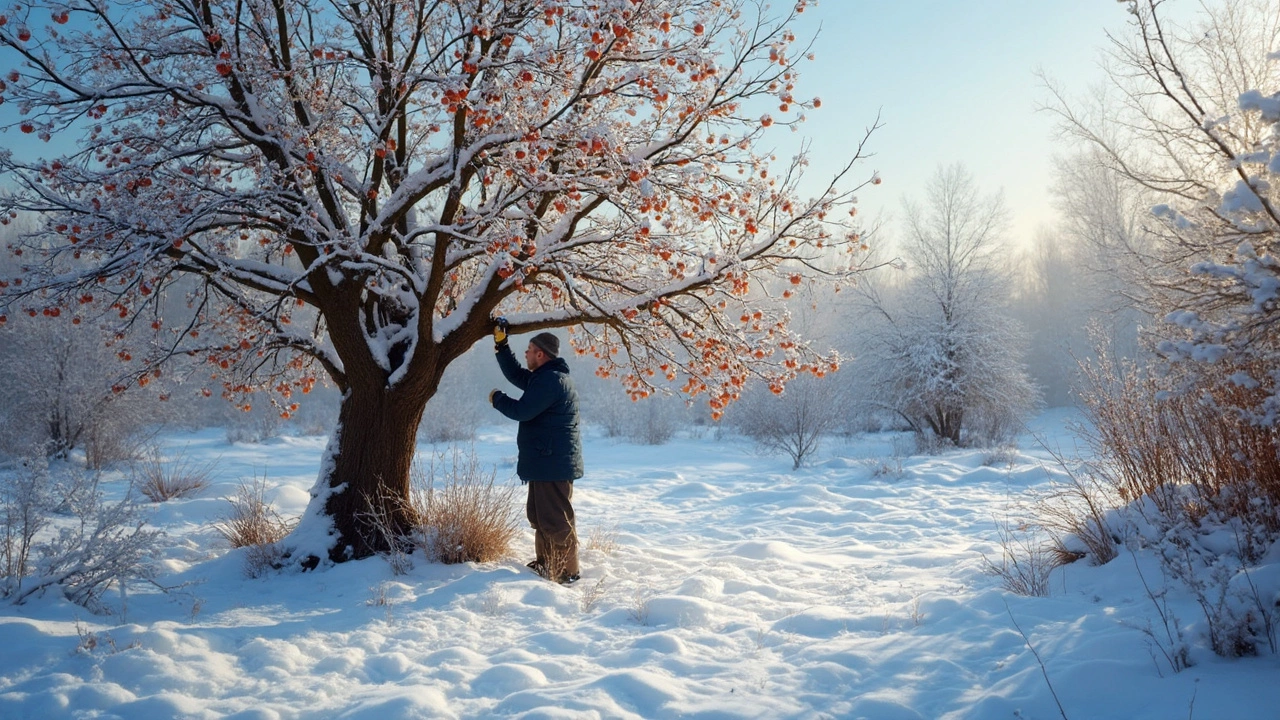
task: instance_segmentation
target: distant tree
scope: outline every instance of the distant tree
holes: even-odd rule
[[[1152,192],[1115,173],[1096,150],[1086,150],[1058,159],[1053,190],[1059,215],[1054,225],[1038,234],[1022,256],[1011,310],[1032,339],[1026,360],[1033,377],[1043,389],[1047,403],[1056,407],[1075,403],[1070,391],[1079,383],[1079,362],[1095,358],[1094,342],[1104,342],[1112,359],[1138,358],[1148,353],[1139,342],[1139,328],[1153,325],[1151,276],[1161,265],[1150,258],[1160,243],[1149,227],[1155,222],[1150,212]]]
[[[862,147],[853,140],[850,164],[810,199],[798,193],[805,159],[779,165],[759,147],[769,128],[794,127],[819,100],[797,94],[798,64],[806,55],[790,29],[805,0],[778,15],[749,0],[609,0],[587,4],[552,0],[318,3],[301,0],[143,0],[129,4],[66,0],[47,13],[38,3],[11,7],[0,30],[0,45],[13,64],[0,97],[23,111],[17,131],[73,149],[62,157],[34,160],[16,152],[0,153],[8,194],[2,210],[44,216],[42,230],[12,247],[29,264],[0,297],[8,312],[58,307],[67,313],[105,303],[123,324],[157,327],[152,364],[187,353],[210,364],[210,388],[245,406],[254,389],[271,389],[282,413],[325,372],[343,393],[339,421],[294,544],[303,564],[368,556],[386,544],[360,520],[373,515],[407,528],[410,466],[418,424],[448,366],[488,335],[494,314],[508,316],[514,333],[569,327],[571,345],[642,397],[658,382],[676,381],[688,395],[704,395],[716,417],[752,374],[781,383],[836,362],[789,330],[785,310],[771,306],[755,316],[748,294],[773,280],[795,287],[820,276],[852,273],[862,244],[848,211],[864,182],[842,187]],[[192,314],[181,323],[161,319],[161,297],[183,294]]]
[[[98,328],[72,323],[70,318],[37,318],[17,317],[0,327],[0,451],[16,454],[28,453],[38,446],[51,456],[64,457],[70,450],[81,449],[92,468],[129,457],[143,428],[160,420],[163,414],[153,405],[156,395],[123,392],[127,376],[114,350]],[[140,381],[145,384],[152,379],[149,375]]]
[[[1028,339],[1028,348],[1025,357],[1029,373],[1042,390],[1046,404],[1057,407],[1071,404],[1070,390],[1077,371],[1075,357],[1083,353],[1089,344],[1085,328],[1092,316],[1092,305],[1087,291],[1090,278],[1077,255],[1071,252],[1061,232],[1045,231],[1038,235],[1021,260],[1016,279],[1010,313],[1024,328]]]
[[[1087,149],[1060,162],[1053,190],[1058,202],[1060,242],[1052,252],[1069,264],[1078,278],[1080,299],[1087,308],[1087,313],[1109,337],[1108,342],[1114,353],[1124,357],[1135,357],[1142,352],[1138,342],[1138,327],[1151,325],[1152,287],[1149,275],[1161,265],[1153,260],[1161,244],[1150,212],[1154,195],[1150,190],[1115,172],[1096,149]]]
[[[862,296],[874,321],[866,333],[853,374],[858,402],[864,407],[894,412],[919,434],[931,434],[954,445],[991,440],[1009,432],[1039,399],[1023,364],[1025,336],[1005,309],[1009,296],[1009,270],[1002,262],[1000,239],[1006,212],[999,197],[980,198],[975,182],[962,165],[939,169],[929,184],[924,205],[904,201],[906,237],[902,249],[907,274],[899,284],[864,283]]]
[[[166,391],[124,393],[125,386],[139,382],[153,390],[160,382],[154,371],[141,378],[130,360],[118,356],[117,339],[98,325],[51,309],[46,316],[17,315],[0,325],[0,452],[16,458],[42,452],[52,457],[65,457],[73,450],[83,451],[88,464],[95,468],[129,457],[137,448],[140,432],[167,415],[154,405],[157,397],[168,398]],[[0,231],[0,237],[15,238],[20,229],[12,225]],[[0,278],[13,268],[0,257]]]

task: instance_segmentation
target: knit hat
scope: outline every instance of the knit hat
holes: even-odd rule
[[[558,357],[560,341],[554,334],[547,332],[537,334],[529,341],[552,358]]]

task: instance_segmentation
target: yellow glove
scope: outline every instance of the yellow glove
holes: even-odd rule
[[[488,397],[489,403],[492,407],[495,395],[499,392],[496,388],[490,391]]]
[[[495,320],[495,325],[493,331],[494,340],[496,345],[501,345],[507,341],[507,330],[508,324],[505,317],[498,316]]]

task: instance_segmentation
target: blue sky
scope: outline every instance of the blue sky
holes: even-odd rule
[[[1010,239],[1018,243],[1031,239],[1039,227],[1052,223],[1051,183],[1054,158],[1068,149],[1056,137],[1054,117],[1035,109],[1049,97],[1035,71],[1042,69],[1073,95],[1082,95],[1105,78],[1098,63],[1107,30],[1124,31],[1127,6],[1112,0],[824,0],[806,11],[797,34],[802,40],[820,25],[815,62],[804,64],[797,96],[820,96],[823,108],[810,113],[800,132],[814,142],[814,173],[825,177],[851,154],[863,128],[880,112],[884,126],[873,138],[871,167],[879,170],[885,183],[859,195],[866,212],[899,214],[903,194],[921,199],[926,181],[939,164],[965,163],[984,191],[1002,190],[1011,212]]]

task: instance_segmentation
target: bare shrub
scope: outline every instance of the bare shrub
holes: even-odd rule
[[[635,413],[631,416],[627,436],[632,442],[648,445],[662,445],[670,441],[678,428],[680,417],[679,411],[681,400],[662,397],[650,397],[635,403]]]
[[[983,559],[988,573],[1000,578],[1005,589],[1019,595],[1035,597],[1047,597],[1049,593],[1049,576],[1055,566],[1051,550],[1037,535],[1031,526],[1024,524],[1014,526],[1007,520],[996,520],[997,535],[1002,549],[1001,558],[997,562],[983,555]]]
[[[411,555],[415,546],[406,529],[394,515],[401,507],[394,498],[387,498],[384,502],[372,504],[360,517],[362,532],[370,547],[385,548],[379,553],[386,561],[395,576],[407,574],[413,567]],[[408,515],[415,518],[416,514],[410,509]]]
[[[70,316],[29,318],[16,314],[0,328],[0,451],[18,455],[39,445],[52,457],[67,457],[71,450],[84,450],[87,465],[94,471],[135,457],[148,425],[154,424],[162,409],[146,391],[140,391],[121,378],[135,370],[118,358],[113,332],[89,323],[74,324]]]
[[[1011,466],[1017,463],[1020,456],[1017,446],[1011,443],[1005,443],[987,449],[983,454],[982,463],[985,467],[1002,466]]]
[[[1219,521],[1231,518],[1239,519],[1249,536],[1246,552],[1260,551],[1280,530],[1280,427],[1255,425],[1230,409],[1250,404],[1241,395],[1266,391],[1259,388],[1251,390],[1233,384],[1230,373],[1195,387],[1194,391],[1177,387],[1178,376],[1159,378],[1139,370],[1133,363],[1110,363],[1102,352],[1098,361],[1082,365],[1086,385],[1080,394],[1092,428],[1084,436],[1100,460],[1097,471],[1125,503],[1148,497],[1161,517],[1172,523],[1186,522],[1197,528],[1207,519]]]
[[[266,478],[255,476],[252,481],[242,480],[237,494],[229,499],[230,509],[214,527],[233,548],[245,548],[245,572],[250,577],[259,577],[272,568],[279,567],[284,551],[280,544],[297,523],[297,518],[284,518],[265,500]]]
[[[577,387],[583,400],[583,411],[588,422],[601,426],[607,437],[624,439],[630,442],[647,445],[662,445],[670,441],[682,425],[689,424],[692,418],[681,398],[667,396],[659,392],[644,398],[629,396],[614,384],[590,378],[585,378]]]
[[[514,486],[496,485],[494,470],[483,470],[475,453],[464,454],[455,447],[450,454],[432,453],[425,466],[416,462],[411,473],[411,515],[415,520],[414,539],[430,559],[448,564],[466,562],[491,562],[508,556],[518,528]]]
[[[208,487],[214,466],[213,460],[199,465],[185,455],[185,450],[167,463],[161,458],[158,449],[153,448],[147,452],[134,464],[133,471],[136,486],[141,493],[150,500],[157,503],[172,499],[193,497]]]
[[[1220,363],[1221,375],[1181,373],[1175,364],[1167,373],[1142,372],[1134,364],[1110,362],[1105,352],[1099,351],[1097,361],[1083,365],[1085,411],[1093,427],[1084,434],[1099,460],[1095,467],[1100,483],[1143,522],[1135,530],[1160,560],[1163,573],[1179,582],[1196,601],[1204,616],[1207,641],[1216,654],[1231,657],[1256,653],[1259,642],[1273,644],[1270,617],[1257,614],[1257,592],[1230,588],[1233,579],[1272,547],[1280,529],[1280,426],[1255,424],[1242,412],[1271,389],[1237,381],[1241,374]],[[1160,646],[1175,672],[1182,663],[1179,647],[1165,619],[1167,643]],[[1236,536],[1235,550],[1225,550],[1202,539],[1221,529],[1230,529]],[[1101,518],[1098,508],[1088,505],[1081,524],[1088,528]],[[1097,496],[1092,485],[1076,494]]]
[[[122,592],[130,581],[153,577],[152,559],[163,533],[145,527],[145,516],[130,486],[119,501],[107,502],[99,488],[97,475],[73,473],[55,480],[42,454],[34,453],[22,462],[18,472],[0,474],[0,513],[4,576],[0,578],[0,595],[20,604],[33,595],[57,587],[67,599],[94,612],[110,612],[102,597],[113,586]]]
[[[652,590],[646,587],[641,586],[636,588],[633,594],[631,604],[628,610],[629,616],[638,624],[645,626],[649,625],[650,618],[651,602],[653,594]]]
[[[744,399],[743,406],[736,414],[735,424],[743,434],[752,439],[765,452],[785,454],[792,459],[793,470],[798,469],[818,451],[824,435],[836,429],[841,421],[844,404],[836,386],[810,377],[801,377],[793,381],[777,394],[762,391],[757,387],[756,392]]]
[[[131,462],[142,456],[142,450],[154,432],[126,421],[112,420],[102,420],[87,428],[83,441],[86,466],[95,471],[102,470],[114,465]]]
[[[3,511],[0,539],[0,595],[7,596],[20,590],[22,581],[29,573],[29,565],[36,536],[51,520],[51,514],[59,502],[49,474],[47,461],[42,453],[22,458],[17,462],[15,470],[5,476],[0,484],[0,505]]]
[[[268,409],[253,409],[248,413],[241,413],[236,416],[227,424],[225,433],[227,441],[231,443],[259,444],[279,436],[283,428],[284,420],[275,412]]]

